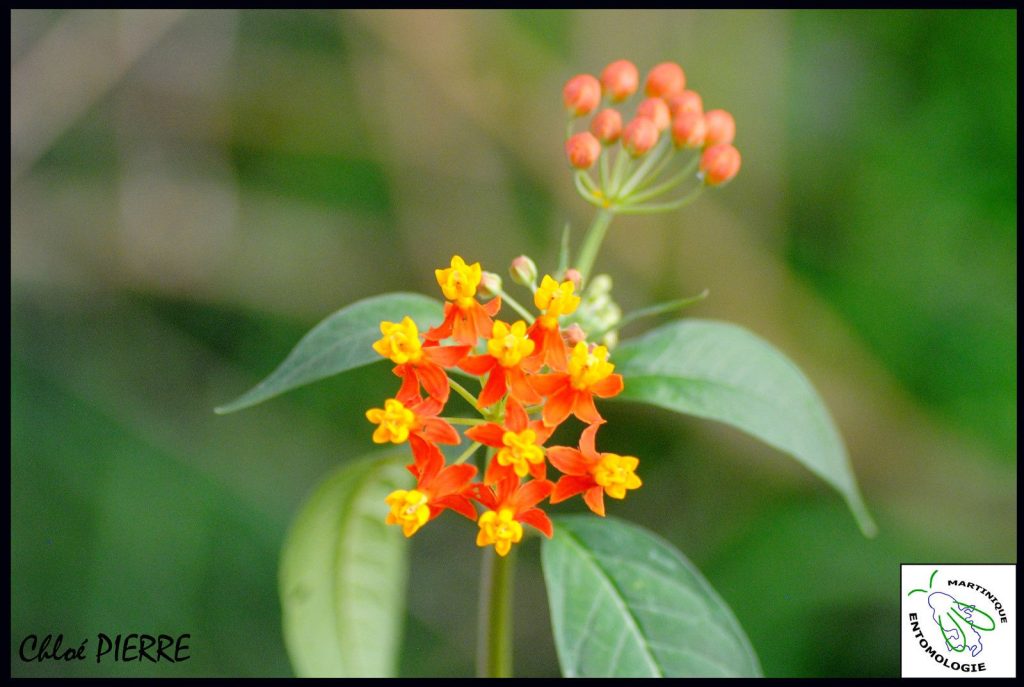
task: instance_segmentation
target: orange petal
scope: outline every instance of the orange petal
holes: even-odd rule
[[[481,305],[481,306],[485,313],[491,317],[494,317],[500,309],[501,305],[501,301],[500,297],[495,297],[490,301]],[[489,330],[483,335],[487,336],[490,335],[491,331]]]
[[[603,488],[599,486],[595,486],[584,492],[584,500],[587,506],[596,514],[603,517],[605,513],[603,497]]]
[[[497,360],[489,355],[482,355],[478,356],[466,356],[457,366],[470,374],[481,376],[485,374],[497,364]]]
[[[566,345],[557,328],[553,330],[546,330],[544,335],[545,361],[553,370],[562,371],[567,368],[567,364]]]
[[[541,509],[533,508],[519,514],[517,520],[530,525],[543,533],[546,537],[551,538],[553,535],[553,526],[548,516]]]
[[[554,488],[554,484],[547,480],[542,479],[538,480],[531,480],[518,489],[514,498],[515,510],[519,512],[532,507],[537,503],[549,496]]]
[[[488,485],[495,484],[506,479],[515,479],[514,469],[511,465],[507,466],[503,466],[499,464],[496,458],[492,458],[489,464],[484,477],[484,483]]]
[[[602,398],[608,398],[617,395],[623,390],[624,386],[622,375],[614,373],[604,379],[590,386],[590,390],[595,394]]]
[[[515,432],[521,432],[527,428],[529,421],[528,416],[520,403],[514,400],[510,399],[506,406],[506,415],[505,426],[509,429]]]
[[[481,483],[475,483],[470,485],[467,491],[467,495],[471,498],[477,501],[486,508],[492,510],[496,510],[499,505],[492,488]]]
[[[419,381],[412,367],[408,364],[396,366],[393,371],[402,377],[402,386],[394,397],[408,407],[420,401],[419,391],[420,387]]]
[[[545,426],[542,420],[537,420],[529,423],[528,427],[534,431],[536,435],[536,445],[543,445],[550,437],[556,428]]]
[[[480,406],[485,408],[492,405],[504,397],[507,389],[506,378],[504,369],[500,366],[495,366],[492,369],[485,385],[478,399]]]
[[[542,397],[531,387],[523,371],[519,366],[505,369],[510,389],[510,396],[522,403],[528,405],[539,403],[542,401]]]
[[[475,426],[465,432],[466,436],[471,439],[492,447],[504,447],[502,439],[506,430],[504,427],[495,423],[487,423]]]
[[[437,500],[434,505],[444,508],[450,509],[474,521],[477,519],[477,513],[470,500],[465,496],[457,494],[453,494]]]
[[[460,438],[458,432],[447,422],[438,418],[428,418],[423,421],[423,427],[421,434],[428,440],[435,443],[448,444],[460,444]]]
[[[556,446],[546,449],[547,457],[553,466],[561,472],[567,475],[587,475],[593,462],[588,461],[580,451],[569,447]]]
[[[438,447],[415,434],[411,434],[409,439],[415,463],[418,485],[429,484],[441,470],[444,464],[444,458]]]
[[[529,463],[528,465],[531,476],[536,480],[544,480],[546,477],[546,462],[537,463]]]
[[[425,356],[434,363],[443,367],[449,368],[455,366],[466,354],[470,350],[470,346],[431,346],[428,341],[428,345],[423,346],[422,350]]]
[[[441,324],[436,327],[430,329],[424,334],[424,338],[429,341],[440,341],[452,335],[453,322],[454,318],[457,313],[457,308],[449,302],[444,304],[444,318]]]
[[[566,387],[549,398],[543,410],[543,420],[544,424],[553,427],[562,423],[568,416],[576,404],[577,391],[571,387]]]
[[[423,360],[421,364],[415,367],[417,377],[425,390],[429,396],[438,400],[443,404],[447,401],[449,394],[449,385],[448,378],[444,370],[438,365],[427,360]]]
[[[599,460],[595,447],[595,443],[596,433],[603,422],[591,424],[581,433],[579,445],[581,452],[587,457],[590,464]]]
[[[555,486],[550,498],[550,503],[554,504],[561,502],[593,487],[595,484],[592,476],[588,475],[584,476],[568,475],[559,479]]]
[[[535,391],[546,397],[554,394],[569,384],[569,375],[565,373],[552,373],[535,375],[529,378],[529,382]]]
[[[573,414],[578,418],[584,422],[590,424],[603,422],[603,419],[595,407],[592,394],[588,392],[578,392],[575,397],[572,409]]]
[[[424,486],[429,488],[431,494],[438,498],[462,492],[468,485],[476,474],[477,470],[475,466],[466,464],[450,465],[441,470],[430,484]]]

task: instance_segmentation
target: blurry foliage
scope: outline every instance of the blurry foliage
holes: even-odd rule
[[[113,240],[126,140],[155,133],[121,114],[125,93],[159,94],[160,80],[116,86],[86,111],[12,187],[11,654],[13,675],[288,675],[274,575],[284,531],[302,497],[334,464],[372,448],[362,410],[394,389],[387,366],[376,365],[302,389],[237,415],[215,418],[210,411],[268,373],[317,319],[359,297],[391,289],[432,289],[432,264],[420,251],[453,252],[452,240],[470,257],[511,244],[541,260],[553,260],[562,223],[580,208],[566,206],[567,195],[508,146],[558,145],[561,81],[616,57],[679,59],[699,89],[747,96],[736,107],[756,115],[760,84],[743,82],[741,70],[759,64],[766,45],[785,55],[783,159],[745,158],[745,170],[720,200],[758,235],[782,227],[784,256],[937,422],[962,432],[987,464],[963,464],[957,474],[919,475],[949,491],[905,507],[917,484],[888,485],[888,466],[874,467],[864,493],[882,528],[877,541],[862,540],[838,497],[764,447],[708,423],[653,409],[609,405],[607,442],[640,455],[645,489],[614,513],[660,531],[694,561],[736,612],[769,675],[896,675],[897,580],[900,561],[1008,561],[1015,552],[1016,356],[1016,14],[1012,12],[625,13],[608,15],[616,30],[597,36],[597,13],[550,11],[471,15],[514,45],[531,45],[538,55],[487,51],[487,33],[461,35],[508,84],[551,89],[521,96],[547,99],[552,131],[489,142],[503,175],[483,177],[495,194],[508,193],[516,227],[440,225],[433,236],[412,236],[406,229],[409,170],[478,192],[474,169],[455,172],[442,160],[413,161],[380,152],[387,112],[356,90],[367,86],[367,61],[420,74],[367,26],[389,16],[253,10],[235,14],[226,92],[214,95],[219,126],[183,141],[175,157],[186,168],[207,146],[223,155],[242,208],[228,261],[205,282],[148,280],[117,261],[128,249]],[[470,523],[454,520],[416,535],[403,668],[406,675],[468,674],[472,669],[477,563]],[[21,664],[17,643],[30,633],[62,632],[70,642],[105,632],[192,633],[193,660],[179,665]],[[518,675],[551,675],[557,671],[534,544],[524,546],[517,587]],[[952,539],[944,508],[968,476],[1001,511],[975,513],[988,524],[977,538]],[[642,263],[639,286],[617,276],[627,298],[680,297],[670,249]],[[69,12],[13,12],[12,63]],[[743,153],[773,150],[748,137],[762,122],[738,116]],[[644,45],[624,45],[620,37],[658,25],[665,31]],[[165,40],[206,24],[201,14],[187,17]],[[455,122],[474,141],[483,135],[472,118]],[[142,66],[167,68],[158,43]],[[169,86],[159,103],[193,102]],[[454,112],[462,101],[447,97],[429,107]],[[642,249],[645,225],[623,226]],[[553,73],[521,73],[525,59]],[[715,289],[700,315],[715,317]],[[729,59],[718,54],[722,34],[730,37]],[[408,119],[428,115],[410,101]]]

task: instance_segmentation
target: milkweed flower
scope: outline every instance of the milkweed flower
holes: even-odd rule
[[[485,335],[491,331],[493,316],[497,314],[500,307],[500,298],[495,298],[484,304],[479,303],[475,297],[482,278],[482,270],[479,262],[467,265],[461,256],[454,255],[449,268],[435,269],[435,276],[444,296],[448,301],[444,307],[444,319],[440,326],[431,329],[426,333],[425,338],[432,341],[439,341],[450,336],[462,344],[475,345],[479,337]]]
[[[508,390],[512,397],[526,404],[539,403],[542,399],[529,384],[522,366],[523,361],[534,351],[537,344],[527,336],[526,322],[521,320],[509,325],[501,321],[494,321],[491,337],[487,342],[487,353],[479,356],[468,356],[459,363],[459,367],[465,371],[480,376],[489,375],[478,399],[480,406],[486,408],[500,400]]]
[[[477,520],[479,530],[476,542],[479,547],[494,545],[498,555],[507,556],[512,544],[520,542],[524,534],[522,524],[529,524],[549,538],[553,535],[553,526],[547,514],[535,505],[551,494],[554,486],[549,480],[537,479],[521,484],[517,476],[501,479],[494,487],[477,484],[471,485],[472,497],[487,509]]]
[[[393,372],[404,380],[396,399],[406,400],[418,397],[421,384],[428,395],[443,403],[447,401],[450,389],[448,378],[443,368],[450,368],[465,356],[471,346],[440,346],[433,342],[426,346],[421,344],[417,327],[414,321],[408,316],[398,323],[384,321],[379,325],[383,337],[373,344],[374,351],[396,363]]]
[[[519,478],[531,475],[536,479],[543,479],[546,474],[545,454],[542,445],[550,436],[554,429],[545,425],[541,420],[531,421],[521,404],[511,398],[507,404],[504,424],[485,423],[469,429],[466,433],[467,437],[481,443],[498,449],[491,461],[484,476],[484,484],[492,484],[514,475]]]
[[[409,490],[394,490],[384,500],[391,509],[385,520],[386,524],[401,525],[404,536],[410,537],[425,524],[439,515],[446,509],[450,509],[472,520],[476,519],[477,513],[466,493],[476,473],[475,466],[463,464],[445,466],[442,455],[438,452],[431,454],[421,465],[408,467],[417,479],[416,488]]]
[[[408,440],[419,439],[430,444],[459,444],[460,440],[458,433],[447,421],[437,417],[442,405],[436,399],[429,397],[425,399],[416,399],[417,403],[404,402],[396,398],[386,399],[383,408],[373,408],[366,411],[365,416],[370,422],[378,425],[373,434],[373,442],[379,444],[388,443],[401,444]]]
[[[613,373],[614,365],[608,361],[608,349],[602,345],[589,350],[585,341],[576,343],[567,365],[567,371],[537,375],[530,380],[536,391],[547,398],[542,413],[544,423],[549,426],[557,426],[571,414],[586,423],[591,424],[603,421],[594,404],[593,397],[610,398],[623,390],[623,376]]]
[[[571,280],[566,280],[560,283],[549,275],[545,275],[534,295],[534,305],[544,313],[536,318],[528,331],[528,335],[536,344],[535,352],[527,361],[530,370],[535,370],[545,363],[554,370],[564,370],[566,365],[566,356],[565,345],[559,333],[558,318],[563,315],[570,315],[575,312],[580,302],[580,297],[574,294],[575,286]]]
[[[585,503],[596,515],[605,516],[604,495],[619,499],[625,498],[627,491],[639,488],[643,484],[635,472],[639,462],[638,458],[610,453],[597,453],[595,446],[595,437],[600,424],[589,425],[580,437],[579,449],[557,446],[548,448],[548,459],[563,475],[556,484],[551,496],[551,504],[558,503],[582,492]]]

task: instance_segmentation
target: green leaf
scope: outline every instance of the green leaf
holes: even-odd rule
[[[728,423],[795,458],[842,493],[865,535],[871,537],[878,531],[862,499],[841,438],[821,398],[797,366],[768,343],[737,325],[705,320],[691,319],[662,326],[635,340],[625,342],[615,350],[616,371],[625,377],[625,390],[616,398],[640,401],[684,413]]]
[[[676,548],[647,530],[611,517],[603,519],[588,515],[555,518],[555,537],[542,543],[542,561],[557,652],[564,677],[647,677],[760,676],[759,662],[735,616],[700,573]]]
[[[385,496],[409,481],[402,464],[405,457],[391,454],[346,464],[322,482],[303,506],[290,530],[283,549],[279,577],[285,642],[295,673],[301,677],[394,677],[401,633],[407,575],[407,543],[399,528],[385,526]]]
[[[443,314],[443,306],[436,300],[422,295],[410,293],[391,293],[368,298],[352,304],[332,314],[318,324],[303,337],[280,365],[267,378],[235,400],[214,410],[219,414],[225,414],[254,405],[294,388],[383,359],[372,348],[372,343],[380,338],[380,322],[384,320],[396,322],[409,315],[421,330],[440,324]]]

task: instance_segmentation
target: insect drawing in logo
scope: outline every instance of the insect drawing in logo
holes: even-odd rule
[[[927,602],[931,612],[931,619],[937,626],[943,638],[947,652],[962,653],[969,650],[971,657],[977,657],[983,650],[982,637],[981,633],[995,630],[996,622],[992,616],[974,605],[961,602],[949,594],[939,591],[931,591],[938,568],[929,578],[929,589],[913,589],[907,595],[912,596],[917,593],[927,594]]]

